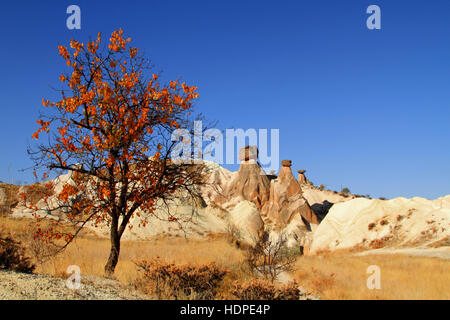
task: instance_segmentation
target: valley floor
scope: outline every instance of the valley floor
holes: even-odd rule
[[[325,255],[300,257],[296,263],[297,270],[292,273],[292,278],[321,296],[322,299],[329,299],[336,300],[346,299],[407,300],[426,299],[450,300],[450,260],[435,257],[411,255],[409,250],[400,250],[396,253],[387,250],[378,252],[366,252],[362,254],[346,253],[345,252]],[[368,272],[368,266],[378,266],[380,271],[380,289],[368,289],[367,280],[373,274]],[[412,252],[418,255],[418,250]]]
[[[63,252],[50,260],[38,262],[40,256],[47,248],[42,244],[36,243],[32,235],[32,221],[28,219],[20,220],[0,217],[0,226],[26,245],[32,258],[36,261],[37,267],[35,271],[38,275],[25,275],[0,271],[0,299],[29,299],[38,298],[59,299],[72,298],[71,293],[64,293],[64,279],[68,276],[66,272],[68,265],[79,265],[84,280],[91,281],[85,292],[80,292],[79,299],[142,299],[147,297],[127,291],[139,275],[134,262],[143,259],[159,258],[179,264],[190,263],[201,264],[213,262],[232,271],[226,281],[230,282],[248,280],[249,276],[244,269],[245,261],[244,251],[231,242],[224,236],[211,236],[204,240],[187,240],[183,238],[162,238],[149,241],[126,241],[122,242],[120,258],[115,275],[117,281],[103,278],[103,268],[109,252],[109,241],[86,232]],[[294,279],[309,293],[322,299],[450,299],[450,260],[436,257],[410,255],[410,252],[385,252],[381,250],[357,255],[353,252],[341,252],[311,256],[298,256],[294,271],[283,275],[283,282]],[[381,273],[381,289],[369,290],[366,284],[368,277],[367,268],[373,265],[379,266]],[[30,285],[28,290],[27,280],[34,279],[28,277],[37,277],[38,283],[42,280],[43,285]]]
[[[365,251],[359,253],[355,255],[359,256],[368,255],[383,254],[381,255],[398,254],[422,257],[432,257],[449,260],[450,258],[450,246],[444,246],[446,247],[430,248],[383,248]]]

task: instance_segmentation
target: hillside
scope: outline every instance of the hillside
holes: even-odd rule
[[[346,249],[367,250],[385,247],[442,247],[449,246],[450,230],[450,196],[432,200],[420,198],[399,198],[387,200],[361,198],[354,195],[322,190],[308,183],[304,183],[304,172],[300,170],[298,180],[292,173],[290,160],[282,160],[279,176],[267,176],[257,161],[257,148],[247,147],[241,150],[241,165],[238,171],[231,172],[212,162],[205,162],[208,172],[205,178],[207,183],[200,188],[201,199],[189,199],[186,194],[178,193],[176,199],[166,204],[157,202],[155,214],[143,220],[138,213],[130,219],[130,228],[123,234],[123,240],[145,240],[161,237],[186,237],[190,239],[203,239],[208,236],[231,233],[243,243],[252,244],[266,233],[273,239],[283,235],[287,238],[287,246],[295,248],[301,246],[306,254],[324,251]],[[36,214],[41,217],[67,222],[66,214],[61,210],[47,211],[58,206],[58,196],[64,185],[73,183],[70,172],[53,180],[53,189],[47,190],[43,184],[27,186],[0,185],[0,207],[7,216],[15,218],[31,218]],[[100,223],[96,227],[92,221],[85,226],[101,237],[107,238],[110,234],[107,225]],[[175,223],[164,218],[169,212],[178,217]],[[39,198],[38,194],[44,194],[49,197],[47,202]],[[29,205],[36,205],[37,211],[29,209]],[[143,227],[145,223],[152,227]],[[18,196],[23,193],[25,197]]]

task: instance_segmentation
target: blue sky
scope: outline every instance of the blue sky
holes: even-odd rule
[[[293,169],[308,169],[307,176],[317,184],[322,183],[333,190],[348,187],[353,192],[377,197],[418,196],[434,198],[450,193],[450,34],[450,1],[355,0],[335,1],[129,1],[25,1],[3,3],[0,13],[1,46],[0,55],[0,104],[2,112],[0,119],[0,181],[33,182],[31,171],[18,170],[32,166],[25,149],[35,128],[42,98],[50,98],[54,93],[51,88],[59,85],[58,77],[65,69],[64,61],[57,54],[57,44],[68,44],[71,37],[84,42],[101,31],[105,37],[120,26],[133,40],[133,44],[143,50],[167,79],[182,77],[188,83],[199,87],[200,98],[196,106],[207,118],[219,120],[218,128],[280,128],[280,158],[293,160]],[[66,25],[66,8],[73,3],[81,7],[81,30],[67,30]],[[371,3],[381,7],[381,30],[368,30],[366,26],[366,9]]]

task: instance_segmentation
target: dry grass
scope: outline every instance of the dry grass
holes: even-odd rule
[[[340,253],[298,257],[292,277],[302,286],[309,289],[323,299],[450,299],[450,261],[426,257],[410,257],[402,255],[388,255],[354,256],[352,252],[340,252]],[[133,283],[139,275],[134,261],[159,257],[167,261],[173,261],[179,264],[191,263],[198,264],[207,264],[212,262],[231,271],[224,279],[220,292],[222,296],[230,298],[226,295],[236,281],[252,280],[252,276],[245,268],[243,251],[232,244],[225,237],[211,237],[206,241],[177,238],[162,238],[149,241],[122,241],[120,258],[115,275],[118,280],[126,284]],[[100,239],[91,232],[85,230],[79,238],[62,253],[49,261],[38,263],[35,272],[65,277],[67,266],[72,265],[80,266],[82,274],[104,276],[103,268],[109,252],[109,240]],[[32,237],[32,233],[34,221],[29,219],[13,219],[0,217],[0,227],[12,233],[16,239],[28,244],[29,249],[37,246]],[[366,271],[369,265],[378,265],[381,269],[381,290],[369,290],[366,285],[368,275]]]
[[[225,282],[230,282],[245,276],[245,272],[241,269],[244,259],[243,253],[233,245],[228,242],[225,237],[210,237],[208,241],[192,240],[181,238],[162,238],[149,241],[122,241],[119,263],[116,268],[115,277],[123,283],[131,283],[137,278],[137,269],[134,262],[139,260],[150,259],[158,257],[167,261],[175,261],[179,264],[187,263],[204,264],[214,262],[220,267],[224,267],[234,272]],[[107,260],[110,248],[110,244],[108,239],[99,238],[89,231],[85,231],[64,251],[54,258],[42,263],[37,263],[36,273],[60,276],[65,276],[67,267],[71,265],[79,265],[82,274],[86,274],[98,276],[104,276],[104,266]],[[35,245],[32,235],[34,221],[29,219],[15,219],[0,217],[0,225],[30,247]]]
[[[0,207],[0,216],[5,216],[11,212],[11,209],[17,205],[19,201],[19,186],[9,184],[1,183],[0,187],[3,191],[6,197],[6,201]]]
[[[176,261],[180,264],[187,263],[192,263],[203,264],[215,261],[219,266],[235,268],[234,263],[239,263],[243,257],[239,251],[222,240],[200,241],[189,241],[180,238],[176,239],[165,239],[150,241],[123,241],[121,245],[120,259],[115,272],[115,277],[119,280],[125,283],[132,283],[137,276],[135,261],[145,259],[149,259],[159,257],[168,261]],[[57,274],[65,271],[68,265],[74,264],[80,266],[82,273],[93,275],[104,276],[104,265],[108,257],[109,251],[109,241],[104,239],[98,239],[94,241],[91,239],[79,238],[69,248],[56,258],[48,262],[38,266],[36,271],[42,273]]]
[[[322,298],[335,300],[344,299],[398,299],[402,300],[429,299],[450,299],[450,261],[436,258],[407,256],[403,255],[387,255],[353,256],[348,253],[314,256],[305,256],[299,258],[296,265],[297,269],[293,274],[296,281]],[[371,265],[376,265],[380,267],[381,273],[381,289],[369,290],[366,285],[369,275],[366,268]]]

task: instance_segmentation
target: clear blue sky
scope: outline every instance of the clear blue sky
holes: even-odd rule
[[[49,98],[54,94],[51,87],[59,85],[58,77],[65,69],[64,61],[57,54],[57,44],[67,44],[72,37],[84,42],[101,31],[106,36],[120,27],[134,40],[133,44],[144,50],[159,70],[163,70],[167,78],[181,77],[189,83],[199,87],[200,98],[196,107],[210,119],[218,119],[220,128],[280,128],[280,159],[292,159],[294,169],[308,169],[307,176],[317,184],[322,183],[333,189],[349,187],[352,192],[380,197],[415,196],[434,198],[450,193],[450,1],[353,0],[331,1],[131,1],[124,1],[9,1],[2,4],[0,10],[1,49],[0,54],[0,104],[2,112],[0,119],[0,181],[32,181],[31,171],[17,171],[32,165],[26,153],[26,145],[35,129],[42,98]],[[66,29],[66,7],[71,4],[80,5],[82,13],[81,31],[73,31]],[[382,30],[367,30],[365,9],[373,3],[381,7]]]

